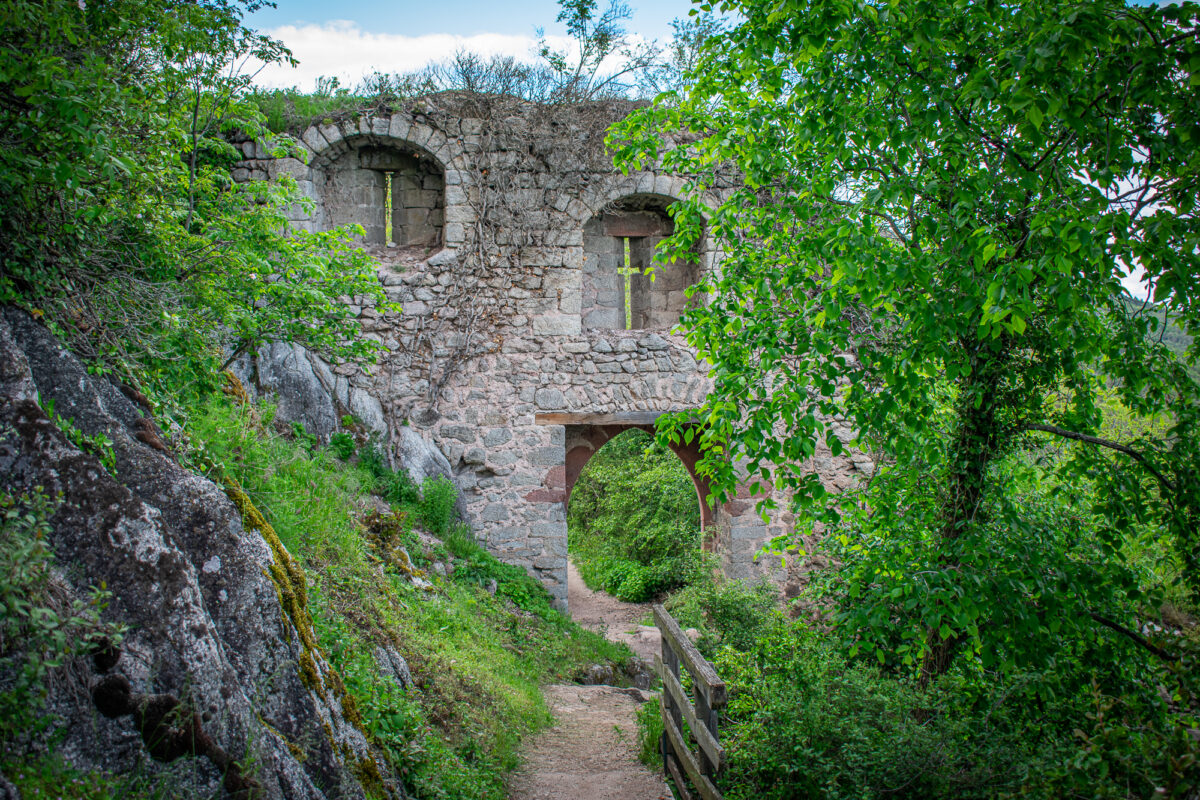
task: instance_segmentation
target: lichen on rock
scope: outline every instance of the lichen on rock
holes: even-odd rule
[[[65,591],[83,600],[92,586],[106,586],[111,593],[103,620],[128,627],[118,665],[112,656],[83,660],[48,688],[46,711],[58,752],[76,769],[121,774],[136,772],[168,783],[177,796],[229,796],[232,762],[255,765],[243,778],[257,782],[265,799],[312,800],[365,797],[360,762],[375,759],[371,744],[343,710],[344,687],[323,664],[308,609],[305,574],[243,491],[223,487],[178,465],[171,452],[146,442],[154,421],[112,383],[90,373],[45,327],[20,310],[0,308],[0,490],[19,496],[37,488],[62,499],[49,521],[48,539],[62,568]],[[107,680],[126,680],[130,697],[149,698],[139,722],[130,713],[108,718],[92,703],[92,688]],[[81,451],[51,420],[41,405],[53,401],[55,410],[89,436],[104,435],[112,442],[114,474],[105,470],[94,455]],[[200,742],[203,733],[217,759],[194,758],[188,742]],[[172,761],[155,760],[159,756],[181,754]],[[309,686],[325,686],[324,695]]]

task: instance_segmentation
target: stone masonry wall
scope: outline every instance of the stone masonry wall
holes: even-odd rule
[[[623,322],[602,315],[624,307],[596,281],[597,270],[585,261],[585,236],[600,236],[597,219],[624,206],[664,206],[681,195],[684,178],[651,172],[616,174],[602,146],[604,129],[632,109],[629,103],[596,104],[562,109],[455,95],[437,95],[386,115],[367,115],[314,125],[298,135],[307,159],[268,159],[260,143],[245,142],[246,161],[237,166],[241,177],[292,177],[317,206],[311,215],[295,209],[293,225],[315,231],[378,212],[369,201],[347,206],[329,191],[330,177],[367,151],[403,153],[416,160],[445,187],[440,197],[425,197],[444,214],[439,241],[420,248],[375,248],[381,284],[403,312],[380,313],[353,297],[364,334],[384,344],[384,356],[369,375],[339,367],[340,374],[378,399],[390,429],[409,424],[431,439],[450,461],[473,527],[490,551],[538,576],[565,608],[567,426],[603,417],[607,424],[631,426],[659,412],[697,408],[711,387],[706,370],[680,336],[667,330],[678,315],[684,280],[660,275],[669,296],[643,318],[646,330],[621,330]],[[779,561],[754,557],[766,538],[786,531],[791,520],[783,513],[764,523],[742,497],[711,514],[722,561],[731,577],[777,576]],[[830,488],[856,474],[853,460],[842,457],[817,466]],[[700,252],[690,275],[714,268],[712,251]]]

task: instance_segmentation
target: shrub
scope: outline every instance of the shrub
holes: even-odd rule
[[[778,605],[775,587],[768,583],[751,584],[741,580],[733,581],[713,578],[711,570],[705,576],[671,596],[665,605],[674,618],[685,628],[694,627],[702,634],[697,646],[710,658],[720,645],[731,646],[740,651],[750,650],[773,624],[772,613]]]
[[[352,435],[344,431],[333,434],[330,440],[330,447],[333,452],[340,460],[345,461],[349,460],[356,452],[357,446]]]
[[[50,530],[47,520],[53,509],[50,501],[41,494],[22,498],[0,493],[0,753],[13,742],[40,731],[50,722],[42,714],[49,674],[73,658],[86,655],[103,643],[119,643],[121,630],[99,620],[110,592],[94,589],[88,600],[69,600],[54,576],[54,555],[47,541]]]
[[[949,681],[922,691],[914,682],[889,675],[876,666],[847,660],[827,637],[776,616],[747,651],[724,645],[716,653],[715,666],[730,688],[730,702],[722,721],[722,741],[729,751],[730,767],[721,780],[729,800],[781,800],[800,797],[853,800],[873,798],[957,798],[994,797],[1019,785],[1041,737],[1035,724],[1025,728],[1001,690],[980,704],[963,704],[960,689]]]
[[[376,481],[376,492],[386,500],[394,505],[412,505],[420,502],[420,491],[404,469],[392,469],[389,465],[382,447],[373,436],[359,451],[360,466],[372,475]]]
[[[428,531],[440,537],[448,531],[455,515],[455,507],[457,499],[457,489],[453,482],[443,476],[430,476],[423,481],[418,509],[418,517]]]

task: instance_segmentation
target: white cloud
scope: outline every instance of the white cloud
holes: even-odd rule
[[[418,36],[368,33],[350,21],[333,21],[320,25],[284,26],[264,31],[290,48],[300,64],[295,68],[277,65],[267,66],[258,75],[255,83],[268,88],[284,88],[293,86],[310,91],[314,89],[319,76],[336,76],[344,87],[353,87],[365,76],[375,71],[390,73],[416,70],[430,63],[446,60],[460,49],[473,51],[482,55],[510,55],[522,60],[533,60],[536,40],[532,35],[480,34],[468,36],[449,34],[429,34]],[[551,46],[563,47],[568,40],[549,36]]]

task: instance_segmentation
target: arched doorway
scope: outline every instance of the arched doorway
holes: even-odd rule
[[[596,599],[594,592],[601,592],[626,603],[645,603],[686,585],[704,575],[702,509],[710,511],[701,501],[694,474],[671,448],[661,446],[645,427],[613,425],[572,432],[579,436],[571,450],[569,484],[565,510],[568,538],[568,599],[584,610],[609,601]]]
[[[569,505],[572,491],[588,461],[609,441],[631,430],[641,430],[653,435],[654,423],[647,424],[598,422],[600,423],[565,425],[566,468],[564,494],[564,509]],[[702,455],[696,442],[689,444],[681,443],[670,448],[680,460],[692,479],[700,512],[700,523],[702,528],[709,528],[715,523],[715,511],[709,501],[711,491],[707,480],[696,472],[696,465]]]

